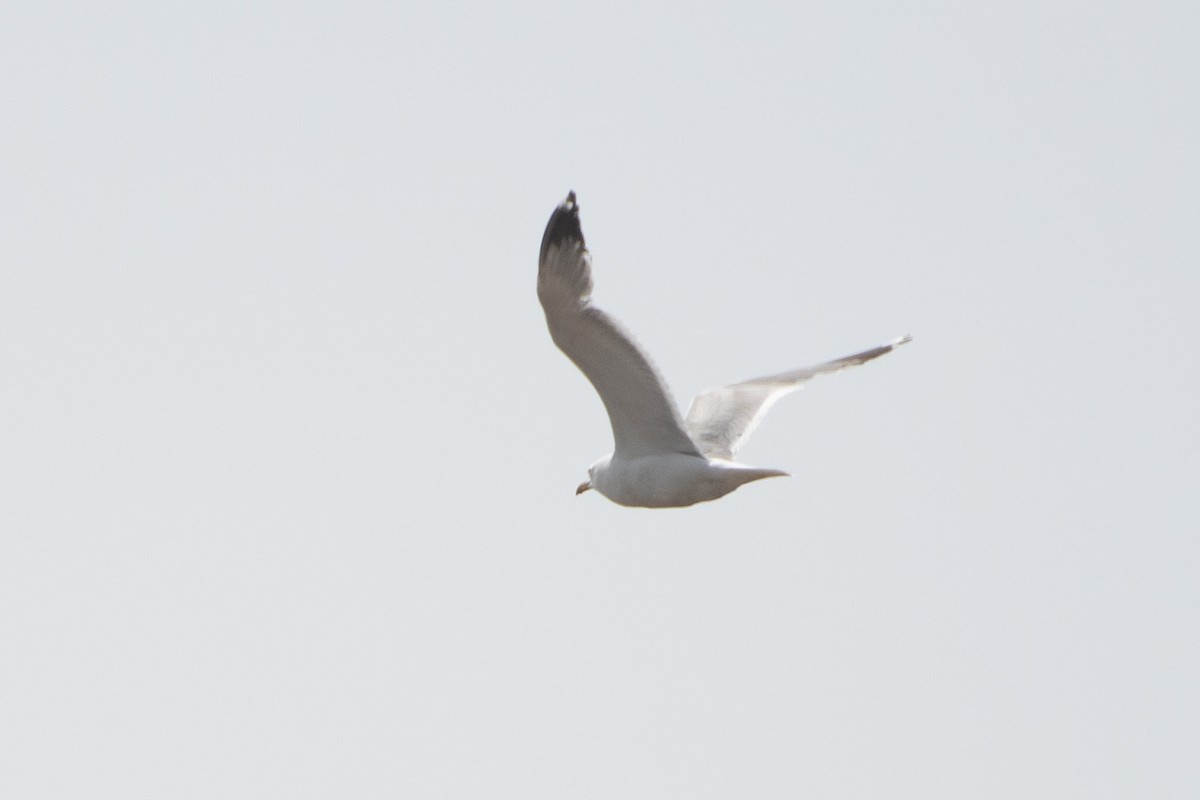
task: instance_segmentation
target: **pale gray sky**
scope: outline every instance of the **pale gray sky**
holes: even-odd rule
[[[1196,354],[1200,250],[1200,12],[1189,2],[478,4],[464,3],[7,4],[0,14],[2,107],[0,279],[0,795],[25,798],[665,798],[1194,798],[1200,789],[1200,521]],[[741,457],[794,473],[681,512],[629,510],[572,490],[611,442],[599,399],[548,338],[533,289],[542,226],[568,189],[577,190],[601,303],[637,334],[683,402],[704,387],[833,358],[912,332],[913,345],[781,401]]]

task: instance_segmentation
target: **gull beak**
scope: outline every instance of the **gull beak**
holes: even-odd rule
[[[579,495],[593,488],[589,479],[580,484],[577,488],[575,492],[576,495]]]

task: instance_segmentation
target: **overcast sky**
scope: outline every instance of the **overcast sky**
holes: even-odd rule
[[[1193,2],[733,3],[8,3],[0,13],[0,210],[0,795],[17,798],[1195,798],[1200,790],[1200,425],[1200,321],[1200,13]],[[793,473],[686,510],[634,511],[573,489],[612,444],[599,398],[549,339],[534,291],[539,241],[548,215],[570,189],[577,191],[601,305],[632,329],[682,403],[709,386],[838,357],[911,332],[914,343],[866,366],[816,381],[778,404],[739,457]]]

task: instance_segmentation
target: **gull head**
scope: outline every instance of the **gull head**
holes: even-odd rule
[[[595,489],[602,494],[606,494],[603,485],[604,473],[611,461],[613,456],[610,454],[600,459],[588,467],[588,479],[581,483],[576,489],[575,493],[577,496],[589,490]]]

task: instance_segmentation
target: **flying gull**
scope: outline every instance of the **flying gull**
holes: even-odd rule
[[[614,452],[588,467],[589,478],[578,486],[576,494],[593,489],[619,505],[648,507],[682,507],[720,498],[748,482],[788,474],[782,470],[743,465],[731,460],[775,401],[814,377],[870,361],[911,340],[907,335],[884,345],[829,362],[704,391],[693,399],[685,419],[681,417],[666,385],[638,343],[611,317],[592,303],[591,258],[584,241],[575,194],[571,191],[550,217],[541,243],[537,291],[552,339],[592,383],[607,410],[614,437]]]

